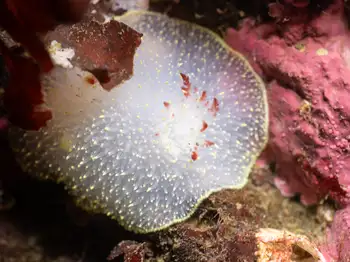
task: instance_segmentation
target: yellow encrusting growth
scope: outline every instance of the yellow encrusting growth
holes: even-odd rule
[[[10,141],[19,162],[32,175],[43,174],[63,182],[76,198],[78,204],[91,211],[102,212],[115,219],[127,229],[142,233],[163,229],[188,218],[202,201],[212,193],[224,189],[236,189],[245,186],[252,167],[268,139],[268,112],[265,88],[263,83],[242,55],[232,50],[216,34],[205,28],[159,14],[145,11],[135,11],[116,18],[143,34],[142,42],[136,53],[134,64],[134,76],[119,87],[106,93],[99,84],[91,89],[85,79],[89,74],[78,69],[56,68],[43,82],[46,93],[46,104],[52,108],[53,118],[45,128],[36,132],[28,132],[12,126],[9,133]]]

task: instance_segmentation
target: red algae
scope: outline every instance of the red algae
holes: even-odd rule
[[[22,57],[7,46],[1,42],[5,39],[0,39],[1,44],[0,53],[6,57],[6,66],[9,73],[9,84],[5,91],[5,98],[4,104],[8,113],[11,122],[23,128],[28,129],[37,130],[45,125],[48,120],[52,118],[50,110],[45,109],[38,109],[42,101],[40,77],[41,73],[48,73],[53,68],[53,64],[44,44],[37,35],[37,33],[45,33],[61,23],[69,24],[77,21],[81,19],[87,9],[89,2],[88,0],[78,1],[45,1],[41,0],[29,1],[18,0],[10,1],[6,0],[0,2],[0,25],[11,37],[27,51],[30,57]],[[17,104],[21,103],[21,109],[11,103]]]
[[[141,34],[124,24],[114,20],[104,24],[92,20],[86,19],[72,26],[59,25],[54,31],[48,33],[45,37],[45,42],[48,46],[54,40],[58,42],[65,48],[74,48],[75,54],[72,59],[72,63],[80,68],[93,74],[101,84],[105,90],[109,91],[131,77],[133,74],[133,61],[134,55],[141,42]]]
[[[72,24],[82,19],[90,1],[50,1],[36,0],[28,6],[27,2],[22,0],[4,1],[0,3],[0,25],[13,39],[24,47],[20,53],[14,51],[4,44],[1,44],[0,52],[6,59],[6,65],[9,76],[9,83],[4,96],[4,106],[8,113],[10,122],[25,129],[37,130],[45,126],[52,116],[50,110],[41,108],[43,103],[40,78],[42,74],[50,72],[54,66],[45,46],[52,39],[62,39],[65,44],[69,43],[75,50],[76,56],[72,61],[75,66],[80,66],[94,74],[97,79],[109,90],[132,75],[133,71],[133,57],[136,49],[140,44],[140,34],[125,25],[115,21],[102,25],[95,22],[89,22],[89,17],[85,17],[83,22]],[[35,33],[46,33],[51,30],[46,36],[44,44]],[[85,35],[95,35],[90,41],[84,41]],[[109,31],[117,34],[121,32],[123,37],[115,37],[112,33],[108,34]],[[111,62],[106,62],[112,53],[114,58]],[[96,80],[89,78],[88,82],[93,85]],[[61,23],[70,24],[54,28]],[[97,34],[98,31],[104,31],[105,34]],[[102,55],[108,49],[108,56]],[[21,100],[21,108],[16,106]],[[110,74],[115,71],[124,73]],[[103,69],[99,68],[99,64],[103,64]],[[83,54],[84,59],[78,59]],[[118,47],[113,49],[111,46]],[[30,56],[29,58],[25,50]]]
[[[112,250],[110,254],[107,258],[108,261],[113,261],[117,258],[121,256],[123,256],[125,262],[144,262],[145,260],[145,255],[150,252],[150,250],[147,244],[148,243],[140,243],[135,241],[125,240],[123,241],[122,241]]]
[[[321,251],[327,256],[327,261],[350,261],[350,255],[349,251],[350,245],[350,206],[344,209],[336,212],[331,228],[327,231],[327,242],[321,247]]]
[[[44,108],[39,110],[39,106],[43,103],[43,95],[41,90],[40,75],[40,68],[35,62],[30,59],[16,55],[6,51],[5,46],[2,51],[7,60],[7,66],[10,77],[8,86],[4,94],[4,105],[8,113],[9,121],[22,128],[30,130],[37,130],[46,125],[46,122],[52,118],[52,114],[50,110]]]
[[[268,94],[270,113],[269,143],[260,160],[266,164],[274,163],[276,167],[275,184],[282,194],[289,197],[299,194],[301,202],[306,205],[316,204],[329,197],[346,209],[337,212],[329,234],[329,242],[323,250],[329,256],[329,260],[348,261],[349,242],[342,232],[349,232],[349,217],[350,191],[349,161],[350,129],[350,83],[349,50],[350,38],[344,14],[344,1],[336,0],[318,15],[310,16],[306,1],[290,1],[273,21],[258,25],[251,19],[246,19],[239,30],[229,29],[225,39],[232,47],[246,55],[256,70],[268,83]],[[283,20],[287,15],[289,20]],[[277,14],[276,9],[271,12]]]
[[[269,82],[268,93],[270,112],[270,139],[269,144],[263,155],[266,161],[276,163],[277,173],[276,184],[284,195],[301,194],[301,201],[305,204],[314,204],[327,195],[343,204],[349,202],[349,191],[350,181],[347,171],[350,167],[347,155],[350,122],[348,120],[350,109],[347,105],[350,97],[350,87],[349,69],[344,58],[345,43],[350,43],[350,37],[347,31],[342,13],[344,4],[340,1],[336,1],[319,16],[313,18],[309,16],[307,9],[299,9],[298,14],[291,16],[291,21],[282,23],[275,21],[260,25],[256,25],[252,19],[246,19],[238,31],[229,28],[225,39],[232,47],[245,54],[250,60],[257,72]],[[292,12],[290,8],[284,12]]]

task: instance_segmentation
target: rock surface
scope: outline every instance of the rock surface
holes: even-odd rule
[[[350,166],[349,150],[350,132],[350,109],[348,102],[350,95],[349,56],[348,44],[350,39],[343,14],[343,6],[340,0],[325,9],[318,17],[310,18],[307,9],[302,9],[297,16],[281,18],[290,20],[286,22],[276,22],[257,24],[251,19],[244,20],[240,30],[229,29],[226,36],[226,41],[234,48],[246,54],[255,65],[256,70],[265,78],[268,83],[269,102],[270,108],[270,142],[264,156],[268,163],[275,162],[277,176],[275,180],[275,184],[285,196],[301,195],[301,201],[305,204],[314,204],[328,195],[337,201],[344,204],[349,202],[350,180],[348,173]]]

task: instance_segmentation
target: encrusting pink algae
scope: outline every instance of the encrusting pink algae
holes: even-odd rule
[[[275,162],[277,170],[276,184],[284,195],[289,196],[301,193],[301,201],[305,204],[313,204],[328,195],[340,203],[347,203],[349,187],[348,170],[349,129],[348,114],[348,101],[350,81],[349,77],[348,50],[349,35],[344,21],[342,1],[337,1],[319,16],[309,21],[306,11],[299,10],[299,16],[292,17],[290,21],[282,26],[273,22],[256,26],[253,21],[248,19],[243,22],[242,28],[238,31],[231,29],[227,32],[226,40],[230,45],[250,58],[254,67],[268,83],[267,88],[270,112],[270,134],[269,145],[265,153],[268,162]],[[299,24],[292,19],[298,21],[303,18]],[[307,21],[307,27],[303,24]]]

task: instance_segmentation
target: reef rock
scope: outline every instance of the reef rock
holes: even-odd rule
[[[270,111],[270,139],[269,144],[262,157],[267,164],[275,164],[276,170],[275,184],[284,196],[293,196],[300,193],[302,203],[307,205],[316,203],[322,199],[330,197],[341,204],[349,204],[350,180],[349,172],[350,166],[349,150],[350,146],[350,109],[349,105],[350,97],[350,54],[349,43],[350,37],[343,12],[344,8],[342,1],[336,1],[323,9],[319,5],[317,10],[312,6],[305,6],[301,7],[285,4],[278,7],[280,12],[276,12],[276,6],[270,6],[270,13],[274,15],[273,20],[267,23],[258,23],[251,19],[244,20],[239,30],[229,29],[226,36],[226,41],[235,49],[247,55],[257,71],[262,75],[268,84],[267,88]]]
[[[327,242],[321,250],[326,256],[327,261],[350,261],[350,254],[349,250],[350,244],[350,206],[344,209],[337,212],[334,219],[331,227],[328,232],[327,237]]]

